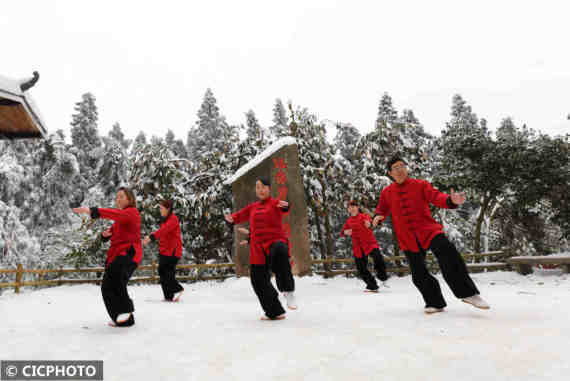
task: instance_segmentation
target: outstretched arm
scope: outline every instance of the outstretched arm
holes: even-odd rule
[[[87,207],[80,207],[78,208],[72,208],[72,211],[78,214],[89,214],[93,219],[100,218],[107,219],[119,222],[127,222],[132,216],[131,212],[127,209],[100,208],[94,207],[89,208]]]
[[[239,224],[248,221],[250,216],[252,205],[253,204],[250,204],[239,211],[232,214],[228,214],[224,215],[225,220],[229,223],[232,224]]]
[[[466,198],[465,192],[457,193],[451,188],[451,195],[448,195],[434,188],[430,183],[426,182],[424,184],[424,194],[427,201],[432,204],[440,208],[454,209],[465,202]]]

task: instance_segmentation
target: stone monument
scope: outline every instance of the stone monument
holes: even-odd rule
[[[255,193],[255,183],[261,176],[271,180],[271,196],[289,202],[290,206],[289,212],[283,216],[283,227],[289,240],[293,274],[301,276],[311,274],[311,262],[309,240],[307,209],[296,140],[292,137],[286,137],[277,141],[241,168],[232,176],[226,180],[224,184],[231,184],[232,188],[234,212],[257,200]],[[241,276],[249,276],[249,246],[243,246],[239,245],[240,240],[244,239],[243,234],[239,233],[236,225],[234,233],[234,261],[236,265],[236,275]],[[248,227],[246,223],[240,226]]]

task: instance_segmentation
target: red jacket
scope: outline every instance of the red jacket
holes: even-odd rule
[[[364,213],[359,213],[358,215],[349,217],[341,231],[341,237],[344,237],[344,231],[350,229],[352,230],[353,255],[357,258],[361,258],[363,252],[366,256],[373,250],[379,247],[375,237],[371,229],[366,227],[364,223],[366,221],[372,222],[370,216]]]
[[[106,265],[110,264],[118,255],[126,255],[128,251],[134,250],[134,255],[133,260],[138,265],[142,258],[142,248],[140,230],[140,215],[138,211],[135,207],[128,207],[124,209],[96,208],[91,208],[91,216],[95,218],[99,217],[105,219],[113,220],[114,222],[111,228],[112,235],[110,236],[111,244],[107,254]]]
[[[259,264],[261,265],[266,263],[265,256],[269,251],[270,246],[277,241],[282,241],[288,244],[288,240],[283,229],[282,222],[283,214],[289,209],[280,209],[277,205],[280,200],[270,197],[265,200],[255,202],[249,205],[237,212],[232,214],[234,224],[238,224],[249,221],[249,227],[251,240],[250,243],[250,264]]]
[[[381,191],[380,199],[376,208],[376,214],[386,217],[391,215],[400,248],[405,251],[419,252],[418,241],[423,249],[427,249],[435,236],[443,232],[443,227],[432,218],[429,207],[430,203],[441,208],[454,209],[458,206],[452,203],[450,197],[434,188],[429,182],[417,179],[408,178],[401,184],[393,183]]]
[[[159,239],[159,254],[167,256],[175,256],[180,258],[182,254],[182,238],[179,221],[176,215],[170,214],[162,223],[159,229],[150,235],[152,240]]]

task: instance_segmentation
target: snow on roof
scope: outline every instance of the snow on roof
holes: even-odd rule
[[[39,134],[45,138],[47,135],[47,130],[40,112],[29,92],[22,91],[20,87],[21,84],[28,81],[30,79],[16,80],[0,75],[0,98],[8,99],[9,100],[20,103],[27,113],[37,129]]]
[[[245,174],[258,165],[273,154],[282,148],[289,145],[296,145],[296,139],[292,137],[285,137],[278,140],[267,148],[262,152],[250,161],[235,172],[236,173],[224,181],[224,185],[229,185],[235,182]]]
[[[8,92],[11,93],[16,96],[23,96],[23,93],[20,88],[20,82],[0,75],[0,91]]]

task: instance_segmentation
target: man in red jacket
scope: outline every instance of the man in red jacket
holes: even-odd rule
[[[285,312],[278,298],[278,294],[270,281],[270,270],[275,274],[277,287],[286,299],[288,308],[293,309],[297,308],[294,292],[295,286],[289,259],[289,253],[288,240],[283,229],[282,222],[283,214],[289,210],[289,203],[283,200],[274,199],[270,195],[270,183],[268,179],[262,178],[256,181],[256,195],[259,201],[252,203],[232,214],[226,214],[224,217],[227,222],[233,224],[240,224],[249,221],[250,241],[250,279],[255,292],[265,313],[264,319],[281,319],[285,318]]]
[[[173,212],[173,202],[170,200],[163,200],[159,203],[159,207],[162,220],[160,228],[148,236],[143,241],[143,245],[147,245],[152,241],[159,240],[159,264],[158,271],[160,278],[161,287],[166,301],[178,302],[184,289],[176,279],[175,275],[176,271],[176,266],[182,255],[182,238],[179,220]]]
[[[374,227],[390,215],[398,240],[399,245],[406,255],[411,272],[413,282],[423,296],[426,313],[442,312],[446,304],[437,279],[428,272],[425,263],[426,250],[431,250],[437,259],[444,278],[456,297],[478,308],[489,309],[489,305],[480,296],[477,288],[469,275],[464,261],[455,247],[444,234],[443,227],[432,218],[429,207],[430,203],[441,208],[455,209],[466,201],[465,193],[455,193],[452,188],[450,195],[439,192],[429,182],[408,177],[407,163],[400,156],[395,156],[387,164],[388,173],[395,182],[384,189],[381,193],[373,223]]]
[[[372,220],[369,215],[365,213],[361,213],[358,203],[352,199],[348,204],[348,209],[350,216],[344,225],[340,233],[341,237],[348,236],[352,236],[353,252],[356,266],[359,274],[366,284],[366,291],[377,292],[379,287],[374,277],[368,269],[368,255],[372,256],[377,276],[387,288],[386,281],[388,278],[384,261],[379,249],[379,246],[371,228],[372,224]]]

